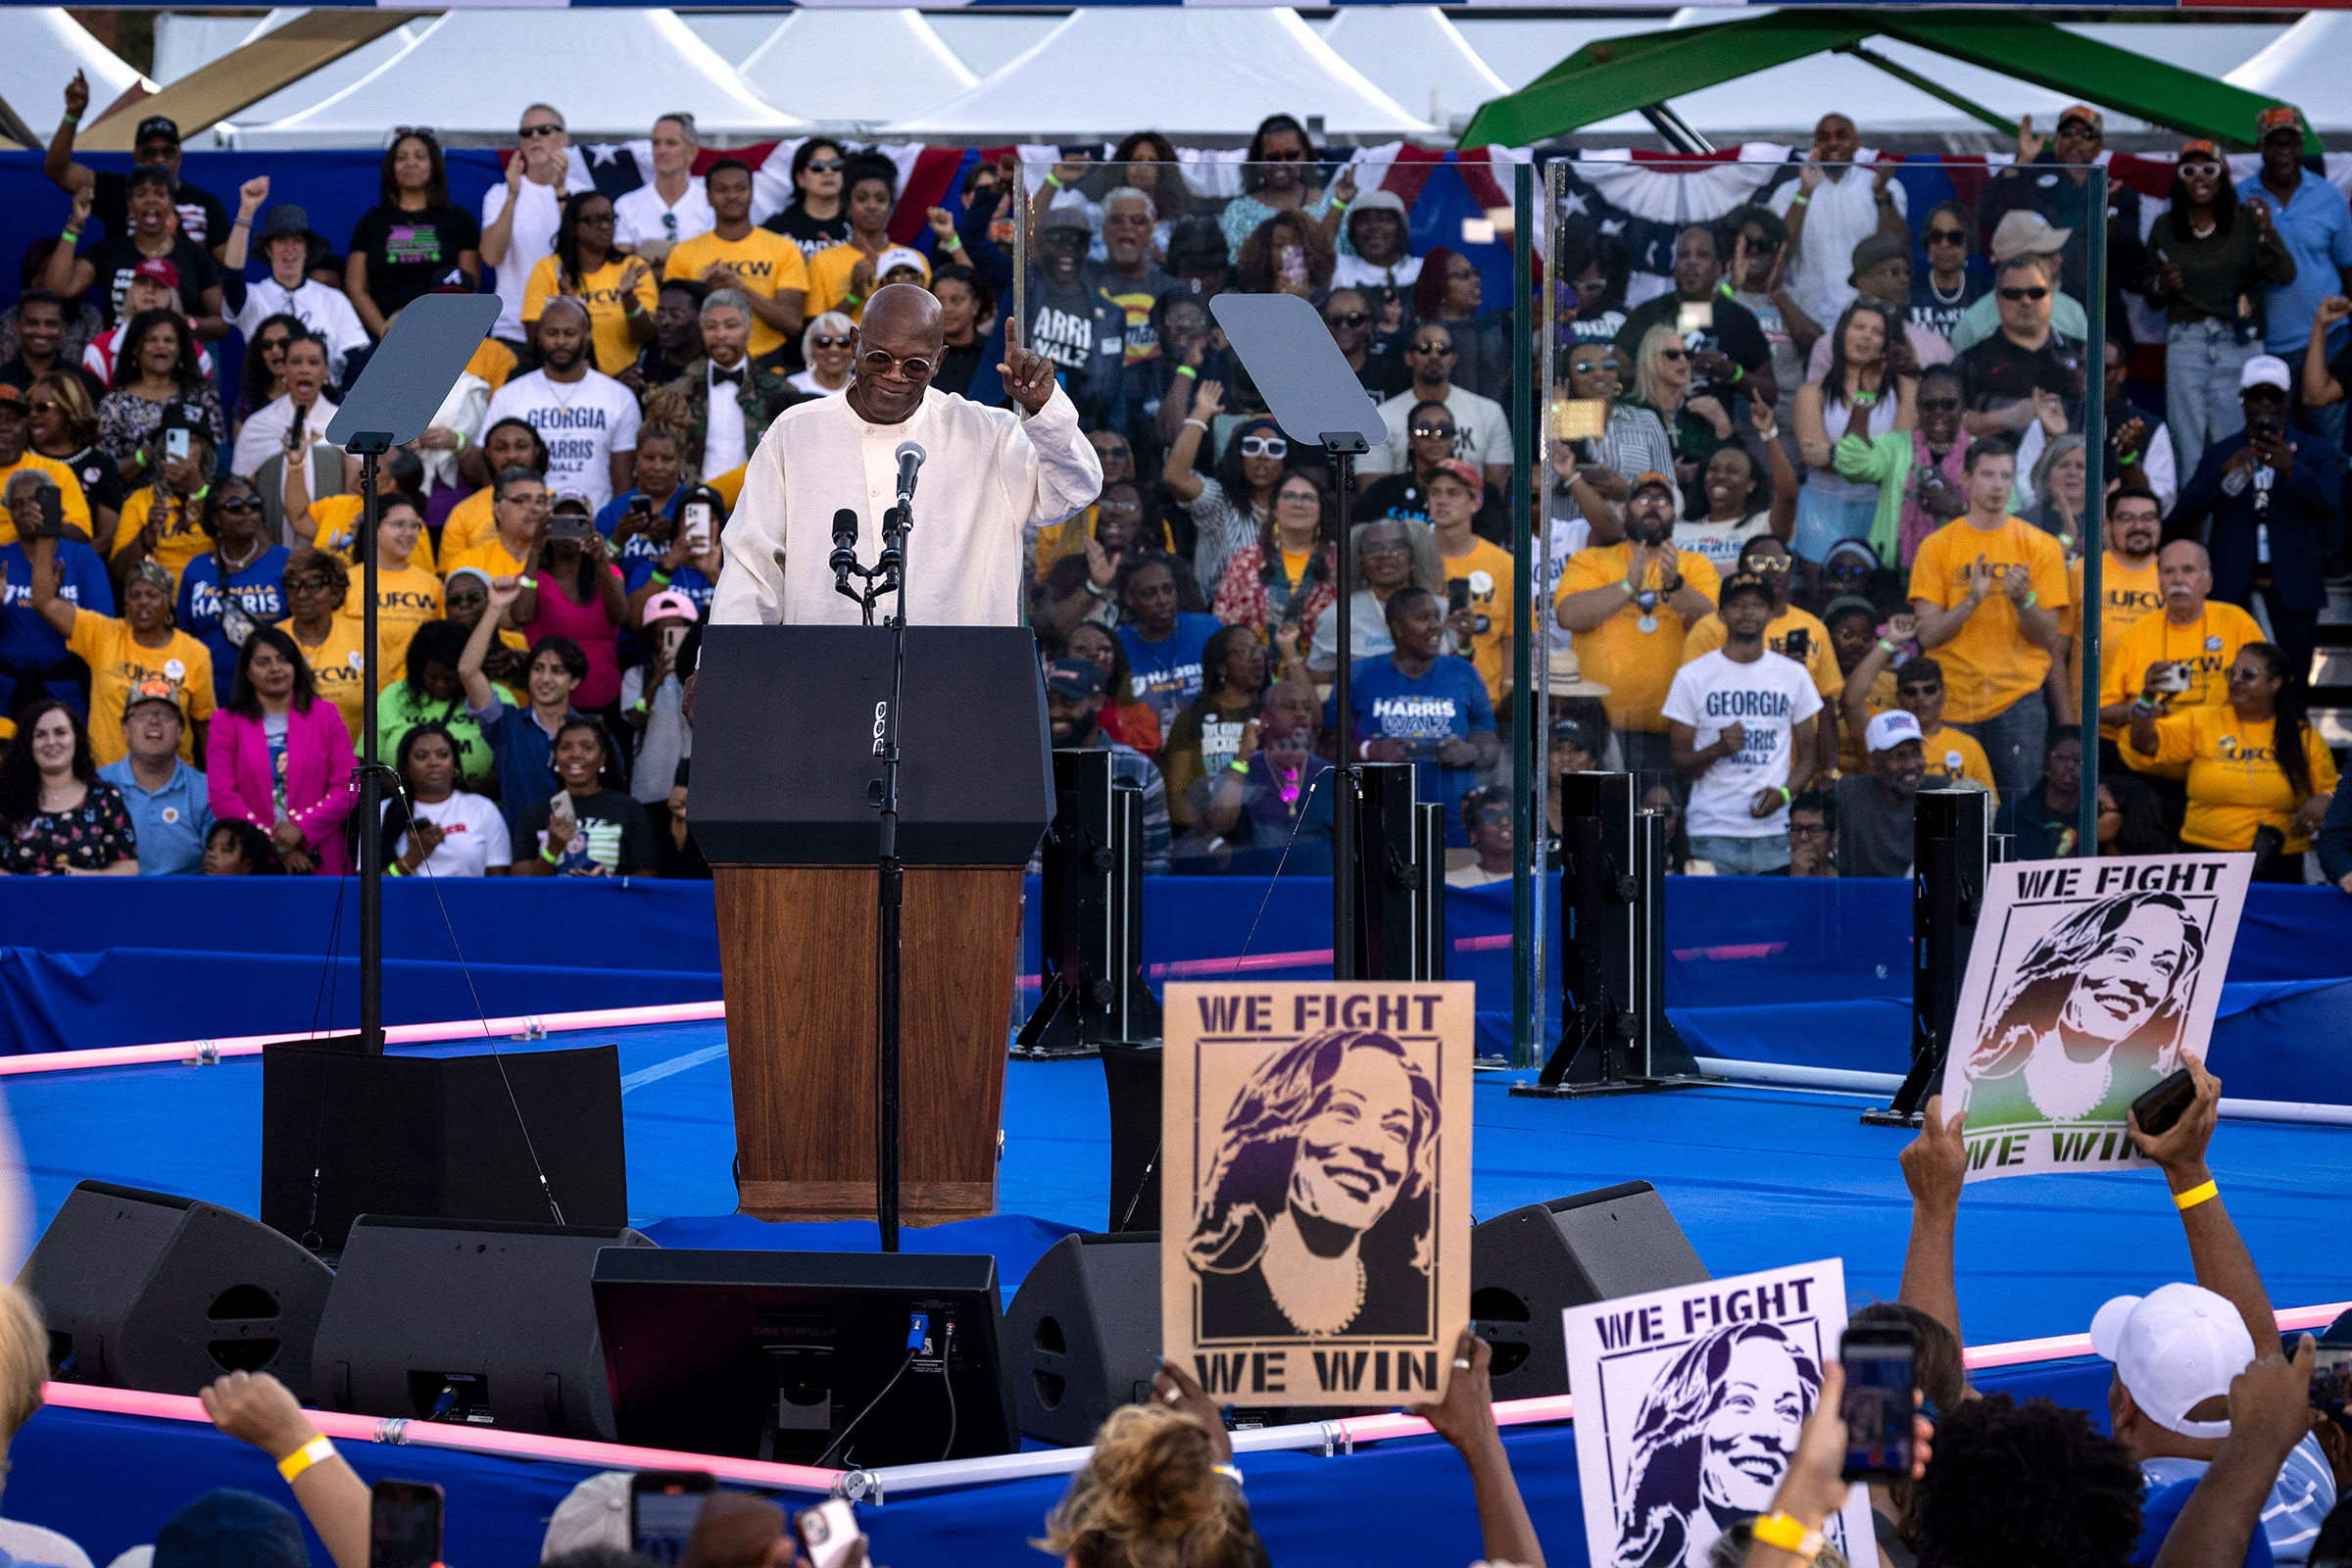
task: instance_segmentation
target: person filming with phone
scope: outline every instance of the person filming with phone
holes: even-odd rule
[[[2258,640],[2247,642],[2226,671],[2228,702],[2165,714],[2156,683],[2167,667],[2151,668],[2141,697],[2131,705],[2127,758],[2186,770],[2186,813],[2180,837],[2185,845],[2211,850],[2255,853],[2257,880],[2303,882],[2302,856],[2328,811],[2338,775],[2331,753],[2305,716],[2303,684],[2277,646]]]
[[[2246,427],[2208,446],[2167,527],[2174,536],[2205,537],[2212,554],[2213,597],[2250,611],[2259,593],[2276,642],[2289,666],[2300,673],[2311,669],[2319,613],[2326,602],[2326,561],[2344,541],[2344,472],[2342,457],[2328,441],[2292,425],[2287,414],[2291,375],[2285,361],[2264,354],[2246,362],[2239,383]]]

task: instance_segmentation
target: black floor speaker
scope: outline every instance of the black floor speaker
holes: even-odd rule
[[[1534,1204],[1505,1213],[1473,1227],[1471,1314],[1478,1334],[1493,1346],[1492,1389],[1497,1400],[1569,1394],[1562,1308],[1709,1279],[1707,1271],[1651,1183],[1637,1181]]]
[[[1040,1257],[1024,1280],[1005,1315],[1003,1342],[1012,1383],[1018,1426],[1023,1435],[1063,1446],[1089,1445],[1103,1420],[1119,1405],[1149,1400],[1161,1344],[1159,1234],[1151,1232],[1065,1236]]]
[[[62,1381],[189,1396],[216,1378],[235,1370],[271,1373],[308,1403],[313,1344],[333,1277],[327,1268],[289,1239],[231,1209],[172,1195],[85,1181],[75,1185],[15,1282],[36,1301],[49,1330],[52,1376]]]
[[[1110,1200],[1105,1229],[1110,1232],[1160,1230],[1161,1180],[1162,1047],[1103,1042],[1100,1049],[1108,1097],[1110,1136]]]
[[[618,1229],[628,1218],[617,1047],[451,1054],[381,1054],[274,1044],[264,1051],[263,1222],[317,1252],[338,1253],[356,1215],[366,1214]]]
[[[312,1353],[312,1381],[319,1407],[377,1416],[440,1421],[608,1442],[615,1437],[590,1281],[601,1249],[655,1245],[635,1230],[524,1224],[467,1223],[368,1215],[352,1224]]]

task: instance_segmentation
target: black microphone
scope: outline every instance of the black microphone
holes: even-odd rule
[[[917,473],[926,457],[924,449],[916,442],[908,440],[900,444],[896,451],[896,457],[899,465],[897,498],[901,508],[908,505],[915,489]]]
[[[833,548],[828,562],[835,575],[838,589],[848,592],[848,574],[857,567],[856,545],[859,528],[859,514],[853,509],[842,509],[836,512],[833,521]]]

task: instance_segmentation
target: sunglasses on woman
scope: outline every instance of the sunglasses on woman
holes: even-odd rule
[[[1326,317],[1327,323],[1333,326],[1355,328],[1365,326],[1372,318],[1368,312],[1357,311],[1331,315]]]
[[[839,158],[816,158],[808,161],[805,168],[808,172],[838,172],[844,169],[847,160]]]
[[[2207,177],[2218,177],[2222,172],[2222,167],[2218,162],[2207,160],[2180,162],[2177,167],[2179,173],[2183,176],[2196,175]]]
[[[1660,359],[1671,361],[1683,361],[1690,357],[1687,350],[1679,348],[1660,350]]]
[[[1282,459],[1287,457],[1288,449],[1287,439],[1277,436],[1251,436],[1242,437],[1239,444],[1242,455],[1246,458],[1259,458]]]
[[[1964,229],[1955,228],[1932,228],[1927,231],[1926,238],[1929,244],[1966,245],[1968,235]]]
[[[850,336],[819,334],[810,339],[812,347],[823,348],[832,348],[847,347],[853,340]]]
[[[264,511],[264,505],[258,497],[247,496],[218,499],[212,504],[217,513],[244,514],[258,514]]]
[[[1444,438],[1450,439],[1456,434],[1455,429],[1452,425],[1419,424],[1408,427],[1411,436],[1425,438]]]

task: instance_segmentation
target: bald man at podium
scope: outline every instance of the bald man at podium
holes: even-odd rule
[[[856,377],[843,395],[797,406],[774,420],[751,461],[739,503],[724,532],[725,560],[710,617],[714,624],[859,624],[858,603],[838,593],[830,565],[835,513],[848,508],[858,514],[858,554],[867,564],[879,556],[883,515],[896,502],[901,444],[913,441],[924,451],[905,569],[908,625],[1019,625],[1029,539],[1036,529],[1064,521],[1096,500],[1102,485],[1101,465],[1049,357],[1018,347],[1016,325],[1007,321],[1004,381],[1012,407],[994,408],[935,389],[930,383],[946,348],[938,300],[918,285],[892,283],[867,300],[857,335]]]

